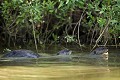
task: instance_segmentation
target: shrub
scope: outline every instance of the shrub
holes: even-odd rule
[[[59,40],[67,42],[76,42],[80,44],[82,43],[84,44],[88,43],[89,44],[97,43],[96,44],[100,43],[105,44],[109,41],[111,43],[111,39],[115,40],[119,38],[120,24],[119,25],[120,7],[120,1],[118,0],[55,0],[57,1],[49,0],[4,0],[1,7],[2,11],[2,15],[4,19],[4,24],[2,28],[3,30],[2,35],[4,33],[6,42],[10,42],[8,43],[9,45],[12,40],[14,44],[21,41],[23,43],[30,43],[31,39],[33,41],[34,39],[35,44],[43,44],[54,41],[54,42],[58,42]]]

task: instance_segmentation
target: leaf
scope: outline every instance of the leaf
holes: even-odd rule
[[[105,25],[106,21],[106,19],[101,18],[97,18],[97,22],[98,22],[100,27],[103,27]]]
[[[94,8],[92,4],[88,4],[88,8]]]
[[[110,22],[113,24],[117,23],[119,21],[115,20],[111,20]]]
[[[54,10],[49,10],[50,13],[54,12]]]
[[[105,12],[103,11],[98,12],[101,14]]]
[[[28,20],[31,22],[33,22],[33,20],[31,19]]]
[[[61,1],[59,6],[57,7],[60,8],[63,6],[63,1]]]
[[[69,0],[67,0],[66,3],[67,5],[69,2]]]

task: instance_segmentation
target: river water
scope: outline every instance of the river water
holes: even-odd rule
[[[79,59],[81,61],[74,60],[76,61],[69,62],[65,61],[65,62],[58,61],[54,61],[54,59],[47,59],[49,60],[44,59],[36,60],[37,61],[32,60],[36,63],[34,63],[23,65],[22,66],[22,62],[20,65],[15,65],[14,61],[12,65],[11,66],[11,62],[2,62],[5,64],[0,63],[0,80],[119,80],[120,78],[120,51],[118,49],[114,49],[109,52],[109,58],[108,63],[103,65],[96,63],[95,64],[93,60],[92,63],[87,62],[87,59],[85,62]],[[78,51],[75,52],[79,53]],[[77,55],[76,53],[75,55]],[[50,61],[51,60],[53,61]]]

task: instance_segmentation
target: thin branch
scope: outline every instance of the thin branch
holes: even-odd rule
[[[109,24],[111,19],[109,17],[109,21],[108,19],[106,26],[105,24],[105,27],[100,35],[96,41],[96,43],[92,49],[93,50],[96,46],[100,40],[102,36],[107,28]]]

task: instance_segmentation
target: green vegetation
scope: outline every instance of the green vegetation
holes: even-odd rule
[[[30,45],[31,43],[35,43],[37,50],[37,45],[41,45],[49,43],[76,43],[80,45],[81,47],[81,44],[91,44],[89,45],[97,44],[95,45],[100,44],[104,45],[109,44],[114,44],[116,45],[120,43],[120,15],[120,1],[118,0],[3,0],[1,3],[1,7],[0,32],[0,41],[4,43],[1,45],[13,45],[15,46],[16,44],[21,45],[25,44]]]

